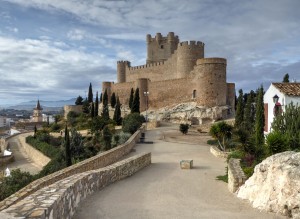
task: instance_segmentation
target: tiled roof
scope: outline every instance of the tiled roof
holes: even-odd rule
[[[300,96],[300,83],[297,83],[291,82],[289,83],[272,83],[279,91],[289,96]]]

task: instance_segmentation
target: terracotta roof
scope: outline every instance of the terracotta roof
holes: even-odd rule
[[[291,82],[289,83],[272,83],[279,91],[289,96],[300,96],[300,83],[297,83]]]

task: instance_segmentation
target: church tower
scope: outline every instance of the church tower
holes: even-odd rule
[[[33,116],[32,118],[33,122],[42,122],[43,120],[42,115],[42,111],[43,109],[40,105],[40,103],[38,99],[36,107],[33,109]]]

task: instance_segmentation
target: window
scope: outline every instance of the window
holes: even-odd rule
[[[193,90],[192,98],[195,99],[196,97],[196,90]]]
[[[159,47],[162,49],[165,47],[162,45]]]

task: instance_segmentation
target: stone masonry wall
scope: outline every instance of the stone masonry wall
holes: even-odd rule
[[[108,185],[132,175],[141,169],[151,164],[151,153],[145,153],[127,159],[101,169],[93,170],[82,173],[76,174],[37,191],[23,200],[3,211],[3,212],[16,217],[37,218],[44,219],[48,218],[55,219],[60,219],[62,218],[67,219],[72,218],[78,205],[88,196],[96,191],[108,186]]]
[[[144,129],[144,127],[142,127],[132,135],[127,141],[127,142],[119,146],[90,158],[66,168],[44,177],[36,180],[17,192],[0,202],[0,211],[5,209],[28,196],[38,190],[70,176],[87,171],[96,169],[104,167],[113,163],[117,161],[125,155],[128,154],[135,145],[140,139],[141,133]]]
[[[20,144],[24,149],[29,158],[34,161],[34,163],[38,164],[39,166],[43,167],[48,164],[51,160],[50,158],[46,156],[41,152],[30,145],[26,143],[26,139],[27,135],[20,135],[19,138]]]
[[[228,163],[228,188],[230,192],[235,193],[238,189],[239,187],[245,183],[246,179],[246,177],[240,165],[240,159],[237,159],[231,158]]]

